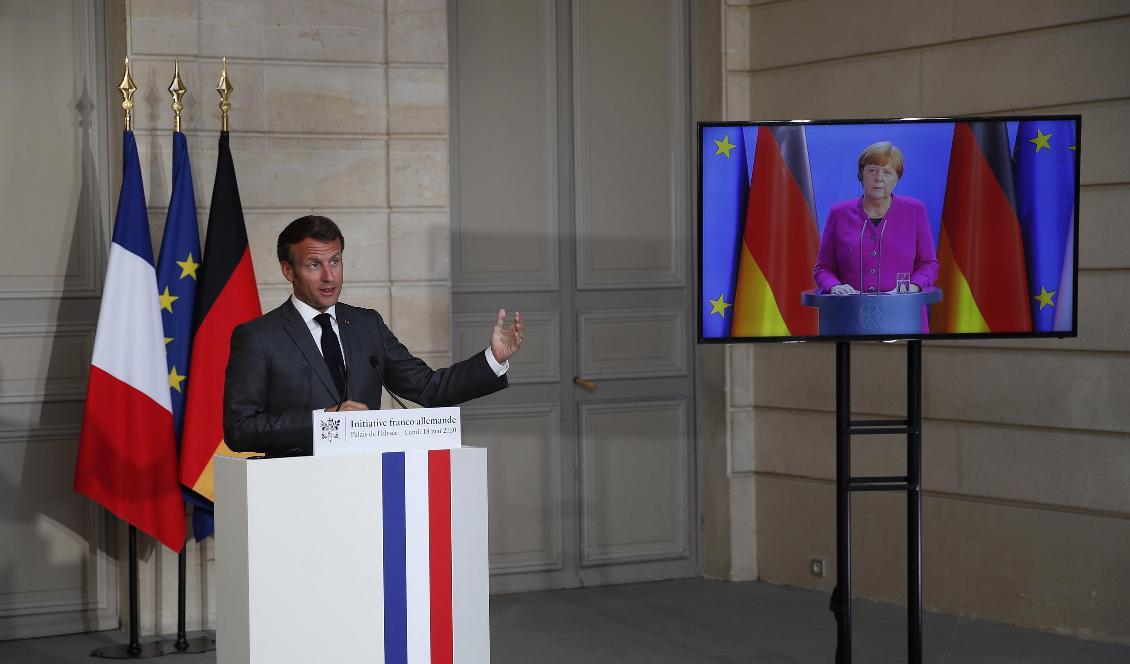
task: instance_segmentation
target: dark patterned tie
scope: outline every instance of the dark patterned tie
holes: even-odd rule
[[[313,319],[322,327],[321,344],[321,351],[335,385],[343,401],[346,399],[345,390],[344,362],[338,338],[331,324],[331,316],[327,313],[321,313]]]

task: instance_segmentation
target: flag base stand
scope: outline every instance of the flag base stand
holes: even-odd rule
[[[206,632],[201,636],[189,639],[184,628],[184,601],[183,582],[185,561],[183,548],[179,560],[181,583],[179,602],[180,606],[178,633],[175,640],[166,640],[141,643],[139,637],[138,610],[139,599],[138,592],[138,532],[136,527],[131,525],[129,529],[129,592],[130,610],[129,643],[104,646],[91,651],[90,657],[109,659],[145,659],[178,654],[192,654],[210,652],[216,649],[215,632]]]
[[[216,651],[216,639],[214,633],[181,641],[167,640],[133,644],[123,644],[100,647],[91,652],[91,657],[110,659],[142,659],[181,654],[196,654]]]

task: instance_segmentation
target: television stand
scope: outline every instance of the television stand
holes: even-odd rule
[[[921,340],[908,340],[907,345],[907,407],[905,420],[851,420],[850,342],[836,342],[836,513],[837,544],[836,563],[836,585],[832,595],[831,608],[837,620],[836,664],[850,664],[852,660],[851,557],[851,493],[859,491],[905,491],[907,500],[907,607],[908,663],[921,664],[923,660],[921,448],[922,415],[921,402],[922,389]],[[869,476],[853,477],[851,473],[851,436],[877,434],[906,435],[906,474],[902,476]]]

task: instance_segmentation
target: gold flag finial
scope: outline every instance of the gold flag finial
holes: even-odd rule
[[[227,132],[229,128],[228,122],[230,107],[231,109],[230,96],[235,87],[231,83],[227,73],[227,58],[223,57],[223,67],[219,83],[216,88],[221,100],[218,105],[221,111],[222,131]]]
[[[183,109],[182,97],[188,92],[181,78],[179,70],[179,58],[175,58],[175,71],[173,80],[168,89],[173,98],[171,106],[174,113],[174,132],[181,132],[181,118],[180,114]]]
[[[124,128],[127,132],[132,129],[132,115],[133,103],[132,98],[137,89],[131,76],[128,57],[125,57],[124,72],[123,78],[118,88],[123,98],[121,106],[123,110],[124,118]]]

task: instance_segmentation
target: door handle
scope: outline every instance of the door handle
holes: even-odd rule
[[[580,386],[589,391],[593,391],[597,388],[597,384],[593,381],[582,378],[583,377],[575,376],[573,382]]]

